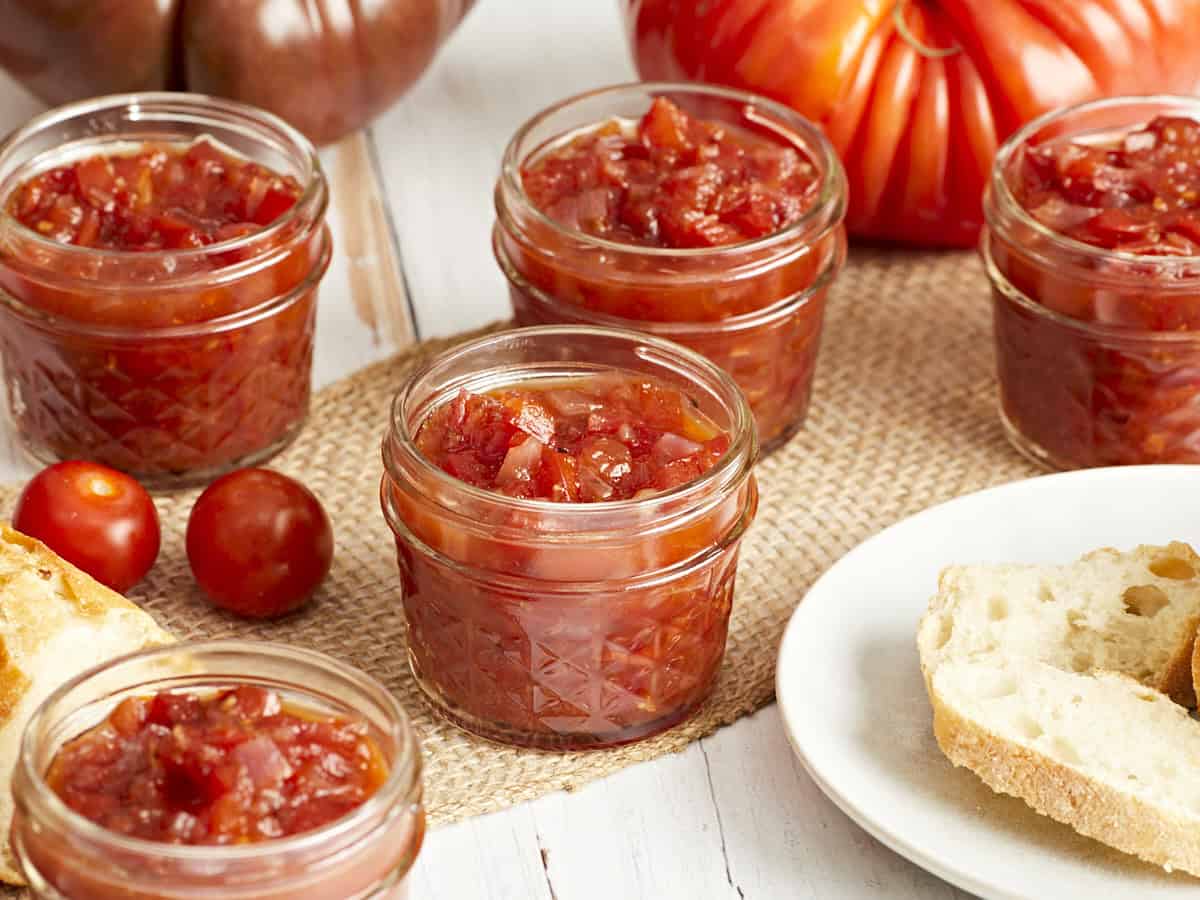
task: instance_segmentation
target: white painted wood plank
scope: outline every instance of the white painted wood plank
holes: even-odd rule
[[[699,745],[694,743],[683,752],[630,768],[571,794],[554,794],[531,804],[541,849],[545,850],[548,876],[558,900],[610,900],[614,898],[704,898],[708,900],[740,900],[727,878],[721,834],[709,787],[705,761]]]
[[[634,71],[620,35],[617,0],[495,0],[479,3],[418,86],[372,126],[386,188],[401,244],[411,294],[422,336],[446,334],[481,325],[510,314],[506,285],[492,257],[490,237],[494,215],[491,195],[504,147],[519,125],[539,110],[571,94],[607,84],[633,80]]]
[[[731,879],[746,898],[770,897],[821,898],[923,900],[963,900],[969,896],[909,863],[865,833],[824,796],[799,763],[787,740],[776,705],[772,706],[700,742],[708,764],[711,787],[720,815]]]
[[[531,807],[523,806],[505,813],[475,818],[440,830],[430,835],[411,876],[411,896],[416,900],[472,900],[476,898],[501,898],[505,900],[565,900],[564,895],[552,895],[543,865]]]

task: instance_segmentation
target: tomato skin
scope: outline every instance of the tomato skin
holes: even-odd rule
[[[131,476],[97,463],[74,460],[57,463],[41,471],[26,485],[17,502],[13,517],[13,528],[39,540],[65,559],[114,590],[124,592],[140,581],[152,566],[159,552],[161,536],[157,511],[148,492]]]
[[[304,605],[331,568],[334,544],[330,521],[318,499],[300,483],[280,473],[259,467],[231,472],[209,485],[194,505],[187,524],[186,549],[193,574],[201,589],[215,605],[249,618],[268,618],[283,615]]]
[[[789,105],[823,127],[844,161],[851,187],[846,223],[852,235],[924,245],[974,246],[982,223],[981,196],[998,143],[1030,118],[1062,105],[1114,94],[1194,93],[1200,83],[1200,5],[1193,0],[1156,0],[1144,3],[1102,0],[710,0],[621,0],[638,73],[653,80],[700,80],[759,93]]]

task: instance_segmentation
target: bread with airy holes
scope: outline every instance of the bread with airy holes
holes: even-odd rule
[[[14,884],[24,883],[16,868],[8,838],[13,809],[10,787],[24,727],[34,710],[51,692],[84,670],[126,653],[174,640],[147,613],[119,594],[107,588],[36,541],[0,523],[0,880]]]
[[[1185,543],[1164,546],[1143,546],[1126,553],[1104,548],[1061,566],[1013,565],[954,566],[946,570],[918,630],[918,647],[939,746],[952,763],[970,769],[994,790],[1020,798],[1036,810],[1106,844],[1156,864],[1200,876],[1200,729],[1184,708],[1194,705],[1193,656],[1200,611],[1200,557]]]

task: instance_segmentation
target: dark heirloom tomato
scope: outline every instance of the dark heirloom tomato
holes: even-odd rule
[[[209,694],[160,692],[148,697],[129,697],[116,706],[104,722],[63,745],[45,775],[49,787],[75,812],[112,832],[145,840],[187,845],[255,843],[308,832],[336,821],[366,802],[387,779],[388,765],[365,723],[286,705],[275,691],[245,685]]]
[[[0,65],[51,105],[98,94],[179,88],[242,100],[281,115],[318,143],[330,142],[373,119],[403,93],[430,63],[436,50],[472,6],[471,0],[140,0],[0,0]]]
[[[914,243],[965,246],[975,243],[982,220],[979,202],[998,143],[1025,121],[1053,108],[1102,95],[1167,92],[1190,93],[1200,85],[1200,4],[1191,0],[844,0],[623,0],[633,53],[640,73],[648,79],[701,80],[750,90],[784,102],[823,126],[845,163],[851,189],[847,226],[855,234]]]
[[[40,540],[62,557],[114,590],[124,592],[141,580],[153,565],[160,547],[160,526],[154,503],[144,488],[129,476],[102,465],[80,461],[67,461],[50,466],[31,479],[20,494],[13,515],[13,527],[25,534]]]
[[[186,538],[187,556],[197,583],[216,605],[244,616],[257,618],[278,616],[294,610],[307,601],[331,568],[334,546],[330,521],[319,501],[307,488],[289,477],[267,469],[244,469],[227,474],[208,487],[197,500],[188,519]]]

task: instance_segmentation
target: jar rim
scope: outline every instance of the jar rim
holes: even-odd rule
[[[829,139],[813,122],[789,107],[761,95],[727,87],[690,82],[649,81],[629,82],[597,88],[570,96],[540,111],[521,125],[507,144],[501,163],[500,188],[520,204],[522,212],[532,216],[538,225],[597,249],[649,258],[704,259],[772,249],[802,236],[824,224],[813,240],[839,224],[845,215],[847,189],[846,176],[840,158]],[[748,111],[760,108],[795,136],[822,170],[817,201],[794,222],[770,234],[737,243],[697,248],[652,247],[610,240],[568,227],[549,216],[530,200],[524,189],[520,173],[524,158],[519,155],[520,145],[530,132],[554,115],[576,104],[600,98],[635,93],[657,96],[664,94],[706,96],[739,103]]]
[[[122,852],[182,862],[213,861],[231,864],[255,861],[267,846],[274,855],[306,853],[333,841],[332,853],[343,848],[337,839],[358,829],[385,820],[390,809],[419,792],[422,767],[420,748],[410,720],[394,695],[374,677],[325,653],[275,642],[219,639],[163,645],[125,654],[84,671],[56,689],[34,710],[22,737],[17,764],[26,782],[34,788],[34,801],[68,829],[96,845]],[[91,678],[127,664],[178,655],[193,657],[207,653],[241,653],[258,658],[265,656],[289,660],[337,674],[379,703],[389,720],[391,736],[397,747],[397,756],[389,768],[387,779],[365,802],[346,815],[320,828],[268,841],[234,845],[181,845],[122,835],[101,826],[70,808],[50,787],[36,763],[37,728],[47,711]],[[254,676],[246,676],[247,682],[254,683]],[[149,689],[153,681],[144,684]]]
[[[985,272],[992,286],[1021,307],[1040,318],[1089,337],[1167,345],[1200,344],[1200,331],[1192,330],[1167,331],[1135,328],[1075,318],[1054,310],[1031,298],[1017,287],[1000,269],[991,250],[989,232],[986,228],[981,236],[979,251],[983,260]]]
[[[87,247],[59,242],[26,226],[8,212],[6,197],[0,197],[0,229],[16,229],[21,236],[43,250],[88,259],[155,261],[165,259],[185,260],[198,259],[211,254],[235,251],[259,242],[267,243],[293,225],[303,215],[321,218],[328,204],[327,180],[315,147],[303,133],[275,114],[246,103],[199,93],[158,91],[112,94],[75,101],[53,108],[34,117],[0,140],[0,163],[24,141],[45,129],[80,116],[124,108],[134,111],[136,121],[169,120],[169,114],[196,121],[210,120],[252,130],[261,138],[271,133],[303,161],[306,178],[300,195],[292,206],[274,221],[251,233],[195,248],[151,250],[127,250]]]
[[[475,338],[447,349],[412,370],[392,401],[388,433],[383,443],[383,461],[387,476],[402,481],[388,443],[396,440],[407,459],[415,460],[423,475],[433,478],[436,484],[488,506],[566,517],[581,525],[589,517],[617,515],[679,500],[702,491],[709,485],[749,476],[758,453],[757,432],[748,402],[732,376],[700,354],[671,341],[628,329],[582,325],[548,325],[505,330]],[[524,338],[558,338],[566,345],[570,339],[588,336],[622,340],[632,345],[645,345],[658,354],[680,360],[712,380],[725,396],[732,398],[730,446],[712,467],[690,481],[640,499],[575,503],[513,497],[467,483],[445,471],[428,459],[416,445],[405,416],[407,404],[416,388],[439,367],[496,344]]]
[[[845,240],[841,241],[834,254],[809,286],[760,308],[721,319],[707,320],[664,320],[635,319],[589,309],[580,304],[564,301],[533,284],[517,270],[499,237],[498,225],[493,230],[493,255],[510,285],[533,299],[537,304],[551,308],[558,314],[565,310],[575,317],[605,327],[638,331],[673,340],[683,337],[703,337],[718,332],[723,335],[767,327],[780,320],[795,314],[821,292],[828,289],[845,261],[847,250]],[[809,252],[814,245],[807,245],[804,252]]]
[[[151,336],[157,339],[174,339],[221,333],[245,327],[270,316],[292,304],[317,288],[332,262],[332,239],[327,227],[322,230],[321,252],[302,280],[284,293],[264,300],[252,306],[214,318],[176,325],[123,327],[95,325],[65,316],[51,314],[23,302],[0,286],[0,306],[43,328],[52,328],[57,332],[68,331],[74,335],[97,339],[128,340]],[[266,266],[270,266],[275,260],[268,260]]]
[[[1050,110],[1027,123],[1007,138],[996,152],[989,181],[989,191],[1006,213],[1016,219],[1022,227],[1028,228],[1040,239],[1078,256],[1094,261],[1118,261],[1133,264],[1152,264],[1169,270],[1200,266],[1200,254],[1185,256],[1168,256],[1134,253],[1103,248],[1070,237],[1040,222],[1019,203],[1012,192],[1006,176],[1006,170],[1014,154],[1039,131],[1055,121],[1083,113],[1119,109],[1126,106],[1153,105],[1188,107],[1195,110],[1200,122],[1200,98],[1170,94],[1148,94],[1144,95],[1123,95],[1086,101]],[[984,213],[988,226],[997,231],[997,224],[991,204],[984,203]]]

